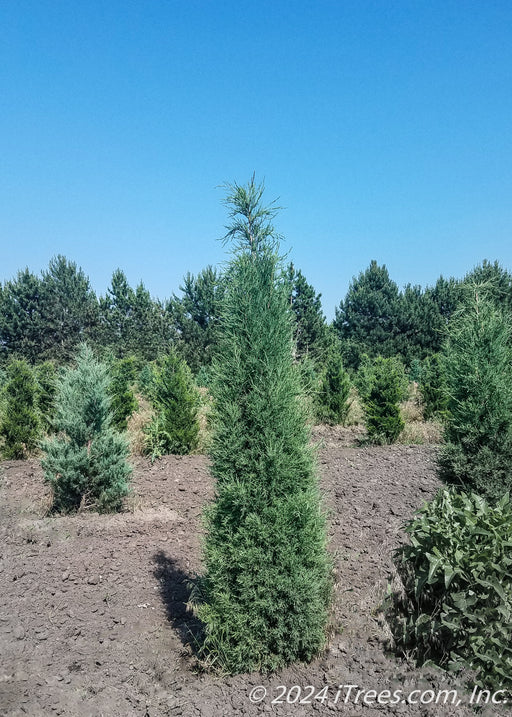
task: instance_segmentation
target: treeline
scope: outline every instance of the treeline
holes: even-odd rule
[[[131,287],[122,269],[115,270],[105,296],[97,296],[83,270],[63,256],[56,256],[39,276],[24,269],[0,286],[0,360],[4,365],[11,357],[24,358],[33,365],[50,360],[60,364],[69,363],[80,344],[86,342],[98,351],[119,358],[134,356],[144,363],[166,354],[174,347],[195,375],[210,366],[217,341],[220,310],[228,278],[209,266],[195,276],[189,273],[184,277],[179,294],[163,301],[153,298],[143,284]],[[357,370],[366,357],[399,357],[407,368],[439,352],[446,337],[446,329],[452,316],[462,304],[467,287],[486,285],[497,306],[509,312],[512,306],[512,274],[495,262],[484,261],[461,279],[440,277],[432,288],[408,285],[402,291],[389,275],[387,268],[372,261],[369,267],[352,280],[346,295],[337,308],[334,321],[328,325],[322,310],[321,297],[299,269],[290,264],[286,273],[290,306],[295,319],[296,360],[307,358],[324,366],[334,344],[347,369]]]

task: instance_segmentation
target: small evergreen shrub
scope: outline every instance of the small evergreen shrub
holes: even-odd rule
[[[349,397],[351,389],[351,383],[348,374],[344,369],[341,354],[332,350],[328,357],[317,401],[317,417],[321,420],[332,425],[344,425],[348,416],[352,402]]]
[[[127,462],[128,446],[125,437],[115,431],[111,424],[109,389],[110,377],[106,366],[96,360],[91,349],[86,346],[81,346],[76,362],[76,366],[67,368],[57,382],[55,402],[55,437],[43,441],[42,446],[45,454],[42,463],[46,480],[53,490],[53,510],[67,512],[86,507],[104,511],[120,509],[123,497],[128,493],[128,480],[132,469]]]
[[[184,361],[176,352],[172,352],[155,366],[147,389],[156,414],[147,429],[147,440],[146,451],[153,460],[164,454],[188,454],[198,446],[199,432],[198,412],[199,396],[193,382],[192,374]]]
[[[446,380],[448,399],[448,414],[444,430],[444,442],[439,459],[440,474],[445,481],[481,495],[492,501],[499,500],[504,493],[512,491],[512,351],[511,347],[512,329],[510,318],[489,301],[483,300],[476,294],[466,305],[463,312],[452,319],[449,336],[442,355],[442,367]]]
[[[431,660],[444,667],[454,670],[468,668],[476,672],[478,682],[485,688],[512,690],[512,537],[512,503],[507,493],[493,508],[481,497],[459,493],[452,489],[444,489],[405,526],[410,542],[396,550],[395,561],[405,589],[405,596],[398,600],[392,620],[399,645],[405,650],[413,649],[420,663]]]
[[[133,357],[126,357],[115,362],[110,368],[111,380],[109,388],[109,393],[111,400],[112,424],[118,431],[125,431],[127,426],[127,420],[137,408],[138,404],[134,394],[131,388],[131,383],[135,380],[136,374],[135,364]]]
[[[421,372],[419,385],[420,389],[422,407],[425,420],[430,420],[435,418],[442,419],[447,417],[448,396],[446,382],[442,362],[439,354],[433,354],[424,360]]]
[[[370,387],[366,395],[363,399],[364,403],[365,421],[369,440],[376,443],[392,443],[396,441],[405,425],[400,410],[400,402],[403,396],[402,379],[395,360],[388,358],[377,357],[373,363]]]
[[[47,433],[51,432],[54,413],[54,403],[56,388],[57,371],[54,363],[50,361],[46,361],[35,367],[35,376],[37,384],[37,405],[43,430]]]
[[[5,382],[2,390],[3,396],[3,408],[0,426],[0,436],[3,440],[2,453],[5,459],[19,459],[26,458],[31,451],[36,447],[40,436],[41,428],[37,403],[38,389],[33,371],[25,359],[11,361],[6,368]]]

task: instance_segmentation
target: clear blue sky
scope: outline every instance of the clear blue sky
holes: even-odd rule
[[[114,268],[123,267],[132,285],[142,279],[153,295],[165,298],[177,290],[183,274],[223,260],[226,253],[219,241],[227,218],[220,184],[227,181],[247,182],[253,172],[266,183],[268,200],[278,197],[284,209],[275,222],[295,264],[322,295],[326,314],[331,318],[351,279],[373,259],[386,264],[397,283],[432,284],[440,274],[460,276],[485,257],[512,269],[512,5],[510,1],[415,0],[179,0],[4,0],[0,5],[0,205],[1,281],[27,266],[38,273],[54,254],[62,253],[83,267],[97,292],[105,292]]]

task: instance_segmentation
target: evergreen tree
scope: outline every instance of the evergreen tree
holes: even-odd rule
[[[50,361],[45,361],[35,367],[35,376],[37,384],[37,404],[43,429],[47,432],[51,431],[53,426],[54,403],[57,377],[55,364]]]
[[[0,436],[3,440],[2,454],[6,459],[17,459],[26,458],[29,452],[36,447],[41,428],[37,408],[37,386],[33,372],[25,359],[11,361],[6,368],[6,381],[3,388],[3,413],[0,423]]]
[[[395,354],[400,355],[407,367],[416,359],[421,360],[439,349],[445,337],[445,329],[440,311],[429,290],[423,291],[419,285],[413,286],[408,284],[400,294],[399,301],[399,312],[398,331],[394,340]]]
[[[153,458],[166,454],[188,454],[198,446],[199,425],[197,413],[199,401],[198,393],[194,386],[191,373],[185,362],[173,351],[168,355],[154,368],[150,388],[150,395],[156,414],[148,429],[147,449]]]
[[[23,357],[33,364],[38,360],[48,342],[45,336],[45,322],[44,311],[46,294],[41,280],[27,269],[18,273],[16,278],[5,283],[0,292],[0,356],[5,360],[12,356]]]
[[[316,294],[313,286],[309,284],[300,270],[296,270],[291,262],[288,267],[287,274],[290,287],[290,304],[295,320],[294,336],[296,348],[296,358],[301,361],[306,355],[320,362],[325,358],[328,346],[328,331],[321,303],[321,294]]]
[[[436,353],[425,359],[422,367],[419,384],[423,407],[423,415],[426,420],[434,418],[445,418],[447,414],[448,399],[446,381],[440,355]]]
[[[126,430],[127,424],[127,420],[138,407],[137,401],[130,385],[135,382],[135,375],[136,373],[134,357],[127,357],[114,362],[110,368],[111,380],[109,387],[109,394],[111,401],[112,424],[118,431],[122,431]]]
[[[464,278],[463,283],[471,290],[472,287],[479,287],[480,293],[493,302],[506,313],[512,312],[512,274],[501,266],[498,261],[491,262],[485,259],[482,263],[474,267]]]
[[[349,413],[351,404],[350,395],[351,383],[348,374],[344,369],[340,352],[335,350],[331,350],[328,357],[325,370],[323,377],[318,399],[317,416],[322,420],[332,425],[340,424],[344,425]]]
[[[206,513],[207,532],[204,549],[205,573],[194,596],[205,627],[204,653],[230,673],[254,670],[271,670],[296,660],[310,660],[324,645],[330,590],[330,562],[327,553],[325,519],[321,509],[306,412],[298,371],[293,360],[292,323],[286,277],[277,253],[278,246],[271,221],[277,209],[261,205],[263,187],[255,184],[254,177],[247,187],[232,185],[227,201],[232,221],[225,240],[232,240],[234,246],[221,322],[219,351],[214,367],[212,392],[214,399],[212,473],[216,481],[215,500]]]
[[[336,313],[333,325],[343,345],[345,363],[348,367],[357,369],[363,353],[373,357],[379,355],[387,357],[395,355],[397,351],[395,343],[396,336],[400,329],[400,300],[398,286],[390,278],[386,265],[380,266],[373,260],[368,269],[352,280],[344,301],[341,301]]]
[[[171,323],[161,302],[154,300],[141,281],[134,291],[130,286],[124,273],[118,268],[113,274],[110,287],[106,296],[100,299],[101,327],[98,337],[100,344],[109,348],[116,357],[120,358],[132,355],[146,361],[154,360],[162,353],[166,353],[172,343],[173,333]]]
[[[44,331],[46,338],[45,343],[44,358],[65,362],[72,358],[79,344],[91,338],[97,329],[99,318],[98,301],[87,277],[81,268],[60,254],[50,261],[48,270],[43,272],[42,279],[45,299],[44,308]]]
[[[82,344],[79,351],[75,367],[69,367],[58,380],[55,404],[55,429],[59,434],[43,442],[44,457],[42,463],[46,480],[53,490],[53,508],[58,511],[72,511],[84,507],[105,511],[118,509],[128,490],[128,480],[131,470],[127,461],[128,451],[127,440],[111,427],[110,402],[108,391],[110,379],[107,367],[96,360],[90,348]]]
[[[220,307],[224,290],[224,277],[214,268],[208,266],[196,276],[188,272],[180,288],[183,295],[179,298],[175,294],[168,304],[167,310],[178,338],[178,348],[180,353],[195,374],[203,367],[209,366],[217,343],[217,331]]]
[[[510,319],[489,300],[483,300],[478,291],[452,320],[448,340],[443,353],[442,363],[447,386],[449,412],[444,434],[445,441],[440,458],[440,472],[445,480],[482,495],[492,501],[500,499],[504,493],[512,489],[512,352],[510,346],[512,328]]]
[[[377,357],[374,361],[372,378],[369,391],[364,400],[365,419],[369,440],[378,443],[393,443],[399,436],[404,426],[404,422],[401,415],[399,403],[402,398],[401,378],[396,369],[396,362],[391,358]]]

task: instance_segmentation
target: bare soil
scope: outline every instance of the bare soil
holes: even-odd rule
[[[461,705],[377,704],[373,698],[345,701],[346,689],[335,700],[339,685],[357,685],[364,690],[402,690],[404,699],[410,691],[447,689],[444,672],[422,670],[388,652],[390,633],[380,608],[392,570],[391,553],[403,538],[399,526],[439,488],[434,466],[435,446],[353,447],[354,431],[318,428],[320,482],[330,518],[330,545],[336,564],[336,593],[330,642],[324,653],[308,665],[296,665],[270,676],[252,674],[227,677],[200,671],[189,642],[197,626],[186,608],[190,581],[200,570],[201,508],[213,493],[205,456],[167,457],[151,465],[146,459],[135,459],[132,496],[127,500],[125,512],[113,516],[88,513],[57,517],[45,515],[50,501],[37,460],[1,463],[0,489],[0,711],[2,715],[140,716],[182,715],[207,717],[268,714],[368,714],[374,712],[405,715],[470,715],[469,696],[459,685]],[[257,704],[250,703],[250,691],[257,686],[266,687],[267,697]],[[298,689],[283,691],[300,685],[303,704],[286,704],[298,696]],[[325,700],[313,696],[326,685]]]

